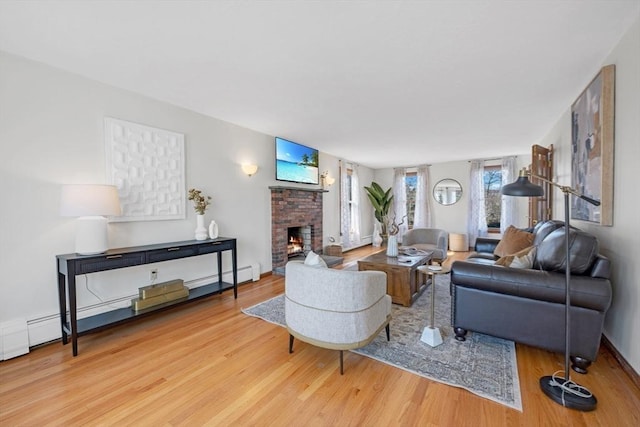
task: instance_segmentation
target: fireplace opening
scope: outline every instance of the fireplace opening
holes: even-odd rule
[[[303,255],[310,250],[311,240],[311,226],[304,226],[302,227],[288,227],[287,246],[287,254],[288,258],[293,258],[300,255]]]

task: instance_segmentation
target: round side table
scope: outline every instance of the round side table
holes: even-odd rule
[[[435,306],[436,276],[440,274],[448,274],[450,271],[450,267],[425,265],[417,268],[417,270],[431,278],[431,306],[429,324],[423,331],[421,338],[421,341],[433,347],[437,346],[443,343],[441,332],[438,328],[435,327]]]

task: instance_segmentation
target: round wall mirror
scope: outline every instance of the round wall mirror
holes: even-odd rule
[[[441,204],[446,206],[454,204],[459,201],[462,195],[462,188],[459,182],[453,179],[443,179],[438,182],[434,187],[433,192],[433,196],[436,201]]]

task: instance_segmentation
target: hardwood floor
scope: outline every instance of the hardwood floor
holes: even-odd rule
[[[297,341],[295,353],[288,354],[288,335],[285,329],[241,313],[241,308],[251,306],[283,292],[284,282],[282,276],[266,276],[257,282],[241,286],[237,300],[228,292],[136,322],[84,337],[79,340],[79,357],[72,357],[70,347],[57,342],[32,350],[30,354],[0,363],[0,426],[83,425],[225,425],[322,426],[326,425],[407,426],[530,426],[565,425],[588,426],[640,426],[640,391],[623,371],[610,352],[603,348],[588,375],[571,374],[574,379],[594,392],[599,401],[597,411],[584,413],[563,408],[545,397],[538,387],[538,377],[563,369],[563,356],[518,344],[517,354],[523,405],[523,413],[459,389],[428,380],[362,356],[345,351],[345,374],[340,376],[337,353]],[[370,253],[372,248],[366,247],[346,253],[345,266]],[[465,258],[459,252],[454,258]]]

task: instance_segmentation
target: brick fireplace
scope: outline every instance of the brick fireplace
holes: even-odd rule
[[[310,235],[308,241],[310,248],[305,247],[305,253],[310,249],[317,253],[322,253],[322,215],[323,211],[322,194],[326,190],[316,189],[307,189],[294,187],[270,186],[271,194],[272,240],[272,273],[284,275],[284,267],[288,260],[289,228],[302,228],[307,229]]]

